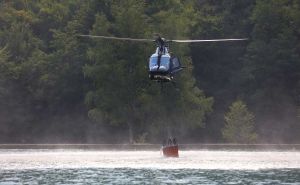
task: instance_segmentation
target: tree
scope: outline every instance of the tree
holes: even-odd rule
[[[146,72],[143,61],[147,58],[147,49],[144,44],[138,45],[140,43],[132,43],[116,41],[106,41],[100,40],[93,43],[87,54],[90,60],[88,64],[84,68],[84,74],[94,83],[94,87],[86,94],[86,102],[89,108],[89,117],[100,123],[107,123],[111,125],[117,125],[120,127],[128,127],[129,142],[134,143],[135,128],[139,125],[142,114],[139,110],[139,101],[137,97],[147,83],[147,79]],[[108,20],[109,16],[104,14],[104,12],[99,12],[95,17],[95,23],[91,32],[92,34],[105,35],[113,34],[125,37],[147,37],[147,26],[146,22],[147,18],[144,14],[143,2],[129,1],[114,1],[109,8],[113,23]]]
[[[197,86],[201,88],[208,96],[212,96],[214,99],[214,111],[207,118],[207,126],[203,129],[201,131],[204,138],[213,142],[220,142],[223,140],[221,130],[223,124],[224,114],[229,105],[236,99],[243,89],[240,85],[241,71],[242,65],[241,58],[243,57],[246,50],[247,41],[240,41],[236,42],[222,42],[214,43],[192,44],[190,45],[191,51],[191,55],[194,66],[194,72]],[[217,1],[197,1],[195,8],[196,10],[196,20],[189,34],[192,38],[198,39],[229,38],[240,38],[249,37],[251,30],[251,23],[250,18],[255,1],[251,0],[245,0],[241,1],[237,0],[228,1],[224,0],[219,0]]]
[[[10,142],[33,142],[34,138],[42,138],[44,134],[52,131],[51,136],[56,137],[53,133],[58,133],[62,135],[74,135],[74,137],[79,138],[78,134],[74,134],[73,129],[69,128],[67,134],[63,134],[59,133],[60,128],[66,129],[71,124],[76,123],[74,116],[82,118],[86,117],[85,109],[83,99],[84,80],[82,70],[82,66],[84,62],[84,48],[78,41],[74,35],[80,29],[89,28],[85,25],[80,23],[89,21],[83,20],[86,6],[78,5],[72,1],[61,3],[56,2],[48,3],[42,0],[37,2],[17,1],[13,2],[9,1],[1,3],[0,23],[1,27],[0,34],[0,48],[4,47],[0,53],[0,69],[1,73],[0,78],[0,95],[1,103],[0,107],[1,127],[3,138],[8,138]]]
[[[247,97],[247,101],[249,105],[255,112],[257,122],[259,126],[259,136],[265,141],[275,142],[292,141],[299,136],[299,127],[296,119],[297,101],[299,94],[300,70],[300,41],[299,37],[300,23],[300,6],[299,1],[279,0],[274,0],[268,1],[258,0],[251,17],[254,26],[251,34],[252,38],[247,48],[247,52],[243,59],[243,66],[242,70],[244,74],[240,76],[240,79],[244,79],[243,84],[243,97]]]
[[[226,113],[224,117],[225,121],[225,127],[223,128],[222,132],[224,139],[230,142],[237,143],[251,143],[255,142],[257,138],[257,134],[254,131],[254,115],[250,112],[248,111],[247,106],[240,100],[236,100],[238,101],[233,102],[231,106],[229,108],[229,112]]]
[[[94,124],[102,134],[107,132],[104,128],[109,129],[108,135],[112,135],[110,131],[122,133],[122,138],[129,136],[130,143],[137,139],[144,142],[158,142],[168,134],[177,136],[182,141],[198,141],[202,137],[204,141],[215,142],[223,141],[222,132],[224,114],[229,106],[237,97],[245,100],[255,116],[255,130],[263,141],[275,142],[299,142],[300,69],[300,2],[296,0],[230,0],[193,1],[171,0],[162,1],[156,0],[124,0],[75,0],[55,1],[41,0],[27,1],[23,0],[5,1],[1,0],[0,6],[0,142],[12,141],[24,141],[31,142],[33,138],[44,138],[69,135],[84,143],[84,136],[93,122],[106,124]],[[148,57],[153,51],[153,44],[78,38],[77,34],[92,34],[122,37],[151,38],[155,32],[168,39],[202,39],[248,37],[248,41],[243,42],[201,43],[187,44],[169,43],[172,54],[177,56],[186,68],[175,77],[176,87],[166,83],[161,91],[160,84],[150,82],[147,76]],[[113,142],[115,137],[111,136],[108,140]]]
[[[174,135],[183,139],[189,139],[191,131],[199,134],[196,130],[205,127],[205,120],[207,115],[212,112],[213,98],[211,97],[206,97],[205,93],[196,86],[196,82],[193,71],[193,63],[190,57],[190,48],[184,44],[171,44],[170,48],[172,53],[178,56],[182,64],[187,67],[177,76],[176,80],[177,92],[171,84],[167,84],[162,91],[157,90],[153,92],[153,88],[144,93],[152,95],[148,104],[153,106],[148,113],[152,113],[151,120],[152,120],[148,125],[150,132],[156,133],[151,135],[155,135],[161,138],[170,135]],[[194,8],[194,2],[189,1],[185,2],[175,1],[153,1],[148,8],[153,12],[151,16],[152,18],[152,24],[158,32],[163,34],[163,36],[170,39],[175,38],[189,38],[189,33],[197,15]],[[160,6],[160,10],[156,8]]]
[[[100,40],[95,42],[88,52],[90,60],[89,64],[84,67],[84,74],[94,82],[94,88],[87,93],[86,100],[89,110],[90,117],[98,122],[102,122],[128,128],[129,142],[133,142],[138,135],[142,136],[146,132],[148,132],[147,137],[159,138],[166,137],[165,129],[174,134],[186,135],[188,129],[203,126],[206,114],[211,111],[213,100],[212,98],[207,98],[201,90],[195,86],[195,80],[192,75],[192,65],[191,60],[186,56],[189,52],[187,45],[172,45],[172,49],[179,57],[184,65],[188,67],[177,79],[178,92],[171,84],[166,84],[161,92],[159,84],[150,84],[147,75],[147,60],[149,55],[153,50],[152,44],[147,45],[139,43],[134,43],[115,41],[108,41]],[[145,13],[150,11],[152,2],[147,8],[143,2],[136,3],[136,1],[115,1],[111,3],[109,16],[105,13],[98,13],[95,18],[95,22],[92,32],[94,34],[107,35],[112,34],[117,36],[141,38],[149,38],[154,33],[158,31],[168,38],[183,37],[189,27],[187,16],[191,15],[183,11],[185,6],[190,7],[186,9],[190,12],[191,4],[184,5],[177,2],[179,1],[170,1],[167,9]],[[156,142],[162,140],[156,138]],[[171,23],[176,20],[177,24]]]

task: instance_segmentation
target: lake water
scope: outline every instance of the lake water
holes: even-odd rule
[[[0,149],[0,185],[5,184],[68,184],[296,184],[300,185],[300,151],[211,151],[207,150],[191,151],[181,151],[178,158],[164,158],[159,151],[103,151],[81,150],[44,150],[36,149],[32,150],[26,149],[22,150],[4,149]]]

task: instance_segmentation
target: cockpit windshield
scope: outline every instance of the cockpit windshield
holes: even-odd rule
[[[170,61],[170,57],[166,57],[162,56],[160,60],[160,66],[158,69],[158,56],[153,56],[150,58],[149,67],[150,71],[168,71],[169,69]]]

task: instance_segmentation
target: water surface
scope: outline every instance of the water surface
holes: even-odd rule
[[[300,184],[300,151],[207,151],[203,150],[197,151],[182,151],[179,158],[166,158],[162,156],[159,151],[102,151],[80,150],[4,150],[0,150],[0,184]]]

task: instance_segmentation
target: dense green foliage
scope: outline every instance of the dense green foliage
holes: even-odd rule
[[[168,135],[175,135],[183,142],[223,142],[222,129],[226,121],[224,115],[231,103],[238,98],[249,104],[249,109],[255,116],[255,126],[253,131],[259,135],[259,142],[299,142],[300,136],[299,110],[300,99],[300,3],[296,0],[234,0],[230,1],[220,0],[207,1],[199,0],[190,1],[172,0],[160,1],[140,0],[67,0],[63,1],[33,0],[5,1],[1,0],[0,5],[0,142],[40,142],[132,142],[136,141],[151,142],[159,142]],[[154,33],[159,33],[169,39],[192,39],[233,38],[248,37],[250,41],[240,42],[186,44],[172,44],[171,49],[187,68],[176,77],[177,89],[171,84],[166,85],[161,89],[160,85],[147,80],[147,60],[155,48],[153,44],[78,38],[77,34],[89,34],[141,38],[152,38]]]
[[[250,143],[255,142],[257,138],[257,134],[254,133],[254,115],[250,112],[248,110],[247,106],[240,100],[236,100],[238,101],[233,102],[231,106],[230,105],[229,110],[225,115],[225,125],[222,131],[223,136],[226,141],[233,143]]]

